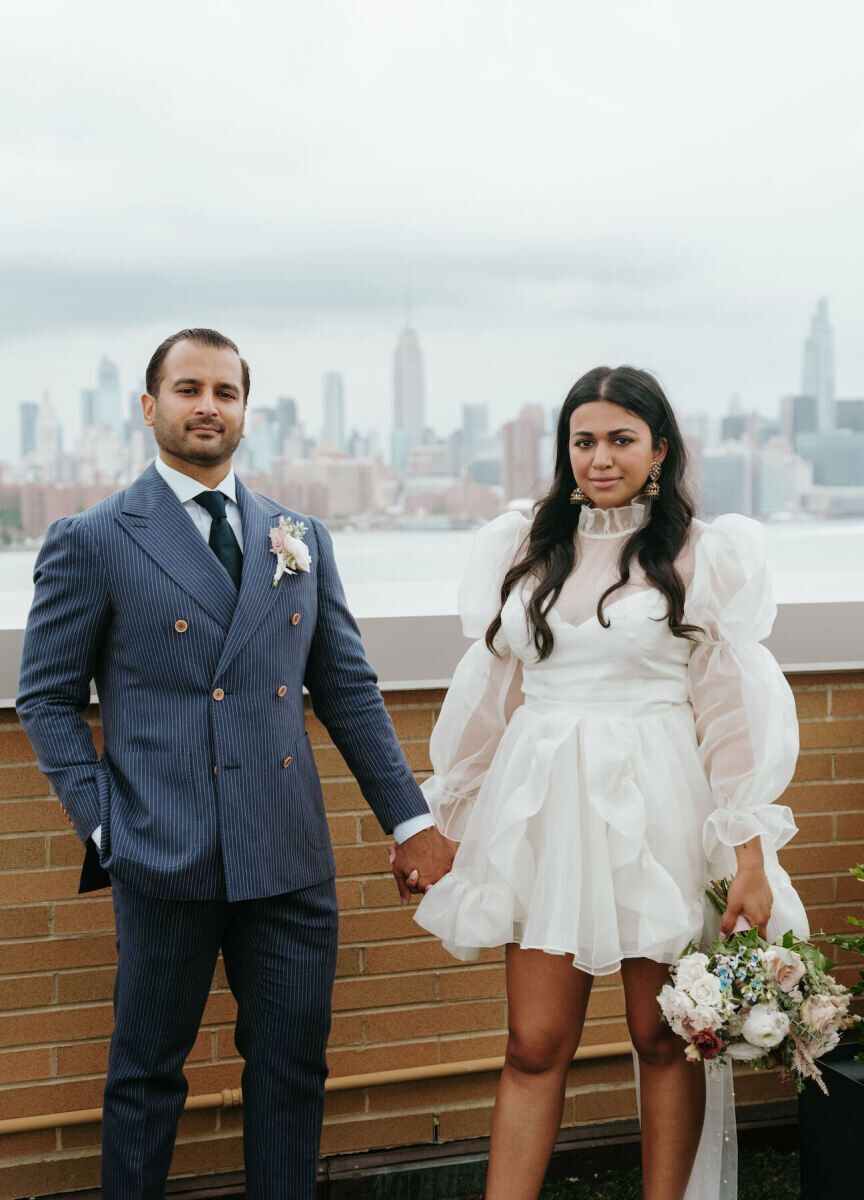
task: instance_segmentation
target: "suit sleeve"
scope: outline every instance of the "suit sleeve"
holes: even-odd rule
[[[401,750],[379,689],[377,678],[367,660],[357,625],[348,607],[335,562],[330,534],[318,520],[311,519],[318,547],[317,566],[318,614],[304,680],[315,712],[326,727],[383,828],[389,833],[400,822],[428,812],[428,807]]]
[[[22,651],[17,712],[35,751],[41,771],[46,775],[83,843],[100,823],[99,787],[102,770],[89,726],[82,714],[90,702],[90,684],[110,621],[110,599],[105,571],[95,544],[80,518],[69,516],[51,524],[36,563],[34,575],[35,592],[26,627]]]

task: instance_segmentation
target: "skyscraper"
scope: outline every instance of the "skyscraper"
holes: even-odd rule
[[[81,419],[82,431],[97,426],[121,435],[127,415],[124,408],[117,365],[104,355],[100,360],[95,388],[86,388],[81,390]]]
[[[20,456],[22,460],[35,451],[37,442],[37,427],[39,408],[38,404],[27,402],[19,404],[20,440]]]
[[[835,373],[833,329],[829,319],[827,298],[823,297],[818,301],[816,310],[811,320],[810,332],[804,343],[801,393],[816,397],[819,432],[827,432],[835,429]]]
[[[413,445],[421,440],[426,423],[425,412],[425,383],[423,357],[417,333],[412,327],[408,326],[400,334],[394,354],[393,388],[393,465],[399,469],[403,468]]]
[[[322,443],[329,447],[342,451],[345,447],[345,407],[344,380],[342,374],[336,371],[329,371],[323,376],[322,397]]]

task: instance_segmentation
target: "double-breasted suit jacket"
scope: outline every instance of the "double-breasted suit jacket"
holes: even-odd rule
[[[85,512],[53,523],[37,560],[34,598],[23,646],[18,712],[43,769],[83,842],[101,825],[101,867],[145,894],[174,899],[257,899],[310,886],[335,874],[319,779],[304,724],[303,686],[385,831],[428,808],[405,762],[337,574],[329,534],[316,518],[304,518],[236,482],[243,527],[244,557],[240,593],[169,487],[151,465],[132,486]],[[269,531],[281,516],[305,520],[312,567],[271,584],[277,560],[270,550]],[[98,758],[83,710],[89,702],[91,677],[97,683],[105,750]]]

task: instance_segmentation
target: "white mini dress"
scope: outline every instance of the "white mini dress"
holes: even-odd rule
[[[555,639],[552,655],[539,662],[525,617],[525,586],[514,588],[504,607],[494,656],[483,643],[486,630],[499,608],[501,581],[525,542],[530,523],[518,513],[506,513],[479,531],[458,597],[465,636],[476,640],[458,664],[430,742],[434,775],[421,785],[439,830],[460,842],[452,870],[423,897],[414,918],[458,958],[474,958],[481,949],[510,943],[573,956],[574,965],[595,976],[616,972],[623,959],[641,957],[672,964],[689,942],[717,936],[717,918],[703,897],[707,881],[735,873],[734,846],[761,834],[766,868],[774,899],[769,938],[790,930],[807,937],[807,917],[776,852],[797,832],[789,807],[774,803],[792,778],[798,750],[798,729],[792,693],[778,665],[760,642],[769,634],[775,616],[758,522],[732,514],[707,524],[694,520],[676,565],[686,587],[685,621],[704,629],[693,641],[673,635],[665,618],[666,602],[634,562],[630,582],[606,601],[607,629],[596,618],[597,599],[617,578],[621,545],[648,516],[644,504],[615,509],[583,508],[577,533],[576,564],[548,617]]]

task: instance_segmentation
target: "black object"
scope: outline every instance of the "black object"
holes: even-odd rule
[[[205,491],[195,497],[195,501],[210,514],[212,519],[209,537],[209,545],[225,568],[238,590],[240,586],[242,571],[242,553],[234,533],[227,519],[225,496],[219,491]]]
[[[808,1081],[799,1098],[799,1134],[801,1177],[801,1200],[833,1200],[860,1194],[861,1180],[860,1146],[864,1124],[864,1064],[852,1061],[862,1045],[857,1042],[841,1045],[818,1060],[829,1095],[825,1096],[814,1082]]]

